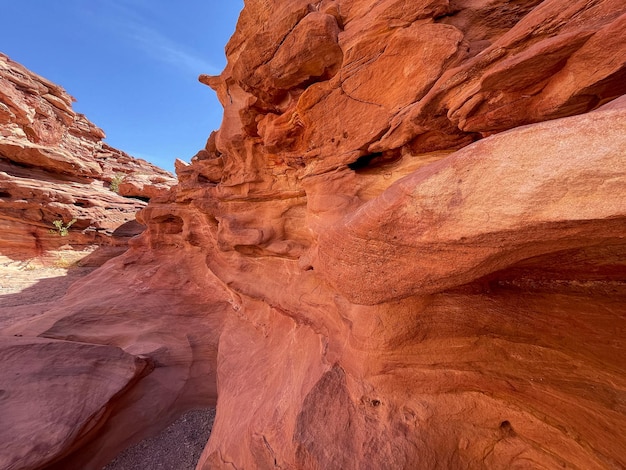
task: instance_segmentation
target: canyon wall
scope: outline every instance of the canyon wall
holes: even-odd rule
[[[133,158],[103,142],[104,132],[71,108],[73,99],[60,87],[0,54],[0,254],[18,259],[28,259],[67,245],[76,250],[97,246],[110,247],[109,251],[113,254],[124,250],[129,238],[144,230],[135,220],[134,214],[145,205],[149,199],[165,192],[176,182],[171,174],[143,160]]]
[[[7,328],[3,334],[120,348],[144,365],[127,373],[126,388],[104,400],[86,439],[68,439],[40,461],[50,469],[98,468],[122,448],[158,428],[185,409],[217,403],[216,422],[197,469],[235,468],[332,469],[545,468],[616,469],[626,467],[626,363],[626,99],[626,5],[621,1],[458,1],[338,0],[306,1],[248,0],[226,50],[229,64],[219,77],[201,76],[200,81],[215,89],[225,110],[222,125],[189,164],[177,162],[178,186],[140,211],[137,219],[148,227],[127,251],[73,286],[64,299],[39,317]]]

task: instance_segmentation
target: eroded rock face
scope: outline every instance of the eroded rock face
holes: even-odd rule
[[[141,232],[142,228],[135,222],[134,213],[146,205],[148,199],[165,193],[175,181],[171,174],[142,160],[135,159],[126,154],[103,143],[104,133],[83,116],[74,112],[71,106],[73,98],[61,88],[0,54],[0,201],[0,247],[2,254],[20,258],[29,258],[66,244],[79,248],[90,245],[125,245],[129,237]],[[76,219],[67,236],[61,237],[53,222],[58,221],[65,227],[72,219]]]
[[[201,81],[216,89],[225,109],[223,124],[188,166],[178,161],[179,185],[164,199],[150,203],[138,217],[148,228],[129,250],[75,286],[61,303],[33,321],[12,327],[6,333],[115,345],[150,358],[158,365],[112,418],[108,429],[81,450],[60,461],[58,468],[96,468],[149,427],[192,404],[217,400],[217,419],[198,469],[233,468],[620,468],[626,466],[625,409],[626,245],[626,106],[626,50],[623,2],[489,1],[323,1],[316,3],[249,0],[227,49],[229,64],[220,77],[201,76]]]
[[[34,338],[4,337],[0,343],[0,410],[5,424],[0,431],[0,465],[7,470],[42,468],[74,450],[90,440],[107,421],[116,399],[128,389],[144,374],[149,372],[149,363],[127,353],[116,347]]]

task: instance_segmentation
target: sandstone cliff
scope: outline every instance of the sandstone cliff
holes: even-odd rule
[[[134,215],[151,197],[164,193],[175,181],[171,174],[142,160],[136,159],[103,143],[104,133],[82,115],[72,111],[72,98],[61,88],[0,54],[0,201],[0,254],[20,258],[30,258],[68,244],[76,250],[92,245],[101,246],[125,246],[129,237],[140,233],[143,228],[135,221]],[[75,218],[66,236],[60,236],[59,226],[64,229]]]
[[[621,1],[454,1],[342,0],[302,1],[248,0],[227,50],[228,64],[221,76],[200,78],[217,91],[225,110],[222,126],[188,165],[177,163],[179,182],[167,199],[151,202],[138,217],[148,227],[127,252],[75,285],[63,300],[40,317],[4,330],[7,335],[39,336],[48,340],[113,345],[152,364],[153,370],[107,402],[106,411],[93,418],[99,429],[90,442],[65,440],[54,457],[40,455],[40,462],[54,469],[97,468],[124,447],[190,407],[217,403],[217,421],[198,468],[368,469],[531,468],[617,469],[626,466],[626,363],[626,197],[626,48],[626,5]]]

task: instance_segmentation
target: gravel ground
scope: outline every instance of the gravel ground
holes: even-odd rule
[[[189,411],[155,437],[146,439],[124,451],[102,470],[194,470],[210,434],[215,414],[215,408]]]

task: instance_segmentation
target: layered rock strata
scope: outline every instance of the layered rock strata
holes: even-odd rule
[[[219,77],[201,76],[201,81],[216,89],[225,110],[222,125],[189,165],[177,162],[178,184],[166,199],[151,202],[138,217],[149,228],[131,243],[131,249],[75,285],[68,295],[42,317],[7,328],[4,333],[117,346],[154,362],[156,368],[116,403],[106,427],[91,441],[50,468],[98,468],[118,450],[188,408],[217,402],[216,425],[197,468],[371,469],[394,468],[623,468],[626,464],[626,442],[620,431],[626,423],[626,307],[626,100],[625,4],[619,1],[483,1],[296,1],[248,0],[227,49],[228,65]]]
[[[38,256],[64,245],[70,245],[77,249],[92,245],[103,246],[124,246],[129,238],[144,229],[136,223],[134,215],[152,197],[165,193],[175,181],[171,174],[142,160],[136,159],[103,143],[104,133],[82,115],[72,111],[72,98],[61,88],[0,54],[0,253],[19,258]],[[67,234],[60,231],[73,221]]]

